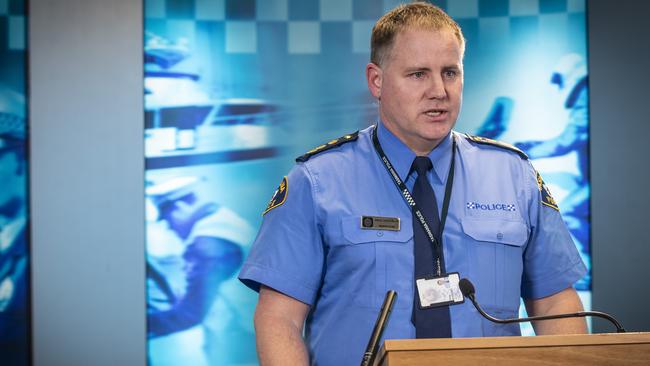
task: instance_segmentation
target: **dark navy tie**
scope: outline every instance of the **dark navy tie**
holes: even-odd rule
[[[438,209],[435,194],[427,178],[427,172],[433,167],[429,158],[425,156],[418,156],[414,160],[410,171],[417,171],[417,178],[413,189],[412,196],[437,239],[441,224],[438,214]],[[451,324],[449,312],[449,306],[445,306],[426,309],[421,309],[417,290],[417,286],[414,281],[414,301],[412,321],[416,329],[416,338],[451,338]],[[413,214],[414,250],[414,280],[421,278],[429,278],[435,275],[437,254],[427,236],[418,219]],[[440,258],[441,273],[445,274],[444,258]]]

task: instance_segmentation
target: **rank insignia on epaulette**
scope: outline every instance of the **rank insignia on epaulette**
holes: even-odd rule
[[[527,154],[518,148],[510,144],[503,142],[483,137],[474,135],[466,134],[467,138],[474,142],[481,144],[485,144],[500,147],[517,153],[523,160],[528,160]]]
[[[342,145],[348,142],[357,140],[358,136],[358,131],[355,132],[330,141],[328,143],[318,146],[315,148],[310,150],[306,153],[296,159],[297,162],[304,162],[308,160],[313,156],[317,154]]]
[[[262,215],[266,214],[268,212],[274,208],[280,206],[285,202],[288,195],[288,181],[286,175],[282,180],[278,188],[274,193],[270,201],[267,206]]]
[[[559,211],[559,208],[548,187],[544,182],[540,174],[536,170],[536,177],[539,191],[541,192],[542,198],[542,204],[552,208]]]

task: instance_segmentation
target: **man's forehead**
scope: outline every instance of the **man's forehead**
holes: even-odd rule
[[[388,56],[388,60],[398,60],[405,61],[410,64],[415,64],[430,61],[437,61],[441,62],[447,66],[453,66],[462,67],[463,51],[459,42],[453,32],[447,28],[437,29],[416,28],[412,27],[400,31],[396,36]],[[430,52],[433,47],[437,48],[435,58]]]
[[[428,33],[434,36],[450,36],[457,40],[458,39],[452,28],[445,26],[431,26],[413,25],[409,25],[411,26],[406,26],[398,30],[395,34],[395,39],[402,37],[407,34],[419,33],[424,34]]]

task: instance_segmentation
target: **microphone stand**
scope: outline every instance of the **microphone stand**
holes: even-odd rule
[[[395,300],[397,296],[396,292],[390,289],[386,294],[382,307],[380,311],[366,349],[362,359],[361,366],[369,366],[373,364],[375,358],[378,345],[390,314]]]
[[[496,318],[486,313],[478,304],[475,299],[474,293],[470,293],[466,295],[471,301],[479,313],[487,319],[493,322],[503,324],[523,322],[532,321],[543,320],[558,319],[574,317],[584,317],[591,316],[603,318],[613,323],[617,329],[617,333],[625,333],[626,331],[618,321],[610,315],[603,312],[595,311],[586,311],[566,314],[562,314],[541,316],[535,316],[526,318],[500,319]]]

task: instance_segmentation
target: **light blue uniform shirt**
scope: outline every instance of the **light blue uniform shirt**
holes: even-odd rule
[[[375,151],[372,141],[372,126],[360,132],[357,140],[317,154],[305,162],[296,164],[287,177],[288,185],[284,203],[266,213],[257,238],[238,278],[256,291],[263,284],[312,306],[306,322],[306,342],[313,365],[351,365],[360,363],[386,292],[394,289],[398,296],[383,339],[415,338],[411,317],[414,286],[412,214]],[[570,286],[584,275],[586,270],[558,211],[543,204],[536,173],[531,164],[516,153],[500,147],[475,143],[464,135],[453,132],[429,154],[433,167],[428,176],[441,206],[452,154],[452,137],[457,141],[456,165],[450,204],[443,236],[444,255],[447,272],[457,272],[474,283],[478,302],[492,315],[502,318],[516,317],[521,297],[534,299],[551,295]],[[499,325],[483,319],[468,300],[462,304],[450,307],[453,337],[520,335],[519,324]],[[415,154],[380,123],[378,127],[378,137],[384,151],[407,186],[412,189],[417,173],[408,174]],[[361,229],[360,220],[363,215],[400,218],[401,231]]]

